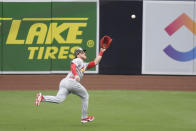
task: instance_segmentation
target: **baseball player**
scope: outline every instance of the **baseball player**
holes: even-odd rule
[[[94,120],[94,116],[88,116],[88,111],[89,95],[87,91],[84,86],[80,84],[80,82],[83,76],[85,71],[95,66],[101,62],[102,56],[106,49],[101,48],[99,54],[95,59],[95,60],[88,63],[86,63],[83,61],[87,58],[85,52],[87,51],[80,48],[79,48],[75,50],[74,55],[75,55],[75,59],[72,60],[71,65],[71,70],[65,78],[61,80],[58,92],[56,96],[52,96],[42,95],[41,93],[37,93],[35,102],[36,106],[40,106],[40,102],[44,102],[59,103],[63,102],[70,93],[72,93],[79,96],[82,100],[82,111],[81,122],[84,123],[89,122]]]

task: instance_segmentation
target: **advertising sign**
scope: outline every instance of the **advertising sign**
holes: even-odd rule
[[[1,19],[0,17],[1,40],[0,49],[1,47],[0,59],[1,69],[1,73],[52,73],[50,72],[59,73],[65,73],[70,70],[70,63],[73,58],[75,58],[74,53],[74,49],[81,47],[87,50],[87,61],[91,61],[96,57],[98,46],[97,38],[98,32],[98,18],[97,11],[98,5],[97,1],[51,1],[53,2],[45,1],[34,2],[28,1],[29,2],[20,1],[14,2],[10,1],[6,2],[1,2],[0,7]],[[99,72],[97,67],[86,72],[89,73],[95,73]]]
[[[196,14],[195,5],[195,1],[144,1],[143,18],[143,37],[142,72],[144,74],[160,74],[189,75],[196,74],[195,69],[196,68],[195,61],[196,54],[195,45],[196,32],[195,19]]]

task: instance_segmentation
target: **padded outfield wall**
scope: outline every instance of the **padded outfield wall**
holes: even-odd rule
[[[196,0],[175,0],[171,1],[167,0],[44,0],[40,1],[36,0],[31,1],[19,0],[5,0],[0,2],[0,52],[0,74],[38,74],[67,73],[69,70],[70,61],[74,58],[73,53],[76,47],[81,47],[87,49],[87,61],[93,60],[98,53],[99,47],[99,40],[103,35],[110,35],[113,39],[111,46],[105,53],[100,65],[86,72],[89,73],[112,74],[127,74],[131,75],[135,74],[139,75],[144,74],[179,75],[196,75],[195,56],[195,42]],[[136,15],[135,19],[130,18],[132,14]]]
[[[40,74],[63,73],[67,73],[70,69],[69,65],[71,60],[74,58],[73,53],[77,47],[81,47],[87,50],[87,61],[93,60],[98,53],[99,45],[99,39],[104,35],[108,35],[113,38],[113,42],[110,48],[105,52],[104,57],[100,65],[86,72],[89,73],[116,74],[141,74],[141,52],[142,10],[142,1],[130,1],[124,2],[120,1],[116,2],[112,1],[108,2],[109,1],[85,0],[44,0],[40,1],[36,0],[31,1],[19,0],[5,0],[0,2],[1,26],[1,43],[0,64],[1,74]],[[131,14],[129,11],[130,7],[133,13],[137,13],[137,19],[133,20],[129,19]]]
[[[196,55],[196,22],[195,24],[196,18],[196,0],[185,0],[187,1],[177,0],[172,1],[164,0],[143,0],[143,40],[142,71],[143,74],[153,74],[186,75],[196,75],[196,65],[195,61]]]
[[[88,61],[94,58],[98,52],[98,24],[98,8],[98,1],[94,0],[87,1],[83,0],[72,1],[66,0],[23,0],[5,0],[0,2],[0,30],[1,34],[0,40],[1,42],[0,47],[1,51],[0,56],[0,64],[1,74],[40,74],[61,73],[65,73],[70,70],[70,64],[71,60],[75,57],[73,53],[76,48],[81,47],[88,50],[87,57],[88,57]],[[98,67],[97,67],[86,72],[89,73],[98,73]]]

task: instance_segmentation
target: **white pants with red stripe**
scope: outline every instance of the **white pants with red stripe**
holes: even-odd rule
[[[83,86],[78,82],[74,79],[70,78],[66,78],[62,79],[59,86],[59,90],[56,96],[42,96],[44,97],[44,101],[47,102],[55,103],[59,103],[63,102],[70,93],[72,93],[79,96],[82,100],[82,119],[86,118],[89,115],[87,114],[88,110],[89,95],[88,93],[84,86]]]

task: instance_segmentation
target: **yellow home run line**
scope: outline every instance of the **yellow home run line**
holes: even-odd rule
[[[44,21],[57,20],[88,20],[88,18],[23,18],[23,21]]]
[[[12,18],[0,18],[0,20],[12,20]]]

